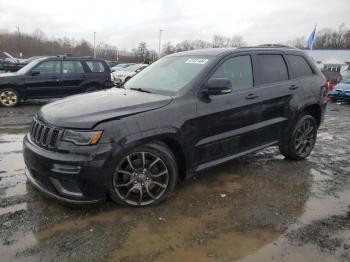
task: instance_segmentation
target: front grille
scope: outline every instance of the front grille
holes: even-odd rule
[[[33,142],[38,145],[45,148],[55,148],[60,137],[63,132],[63,129],[58,128],[50,126],[44,123],[39,121],[35,118],[34,118],[31,126],[30,135]]]

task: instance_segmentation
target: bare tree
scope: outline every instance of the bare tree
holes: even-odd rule
[[[230,46],[233,47],[243,47],[247,45],[247,44],[246,40],[245,42],[242,36],[237,34],[235,35],[233,35],[230,40]]]

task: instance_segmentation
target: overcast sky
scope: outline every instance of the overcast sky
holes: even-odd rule
[[[210,0],[107,0],[92,1],[82,0],[60,0],[56,1],[44,0],[0,0],[0,30],[15,31],[16,27],[20,27],[21,32],[30,33],[37,29],[41,29],[49,38],[66,36],[78,40],[84,38],[89,41],[93,42],[93,31],[97,32],[97,42],[101,41],[118,46],[121,49],[130,49],[137,46],[140,41],[145,41],[150,48],[158,49],[158,36],[160,28],[164,30],[162,36],[162,43],[169,42],[176,43],[185,39],[201,39],[211,41],[213,33],[229,36],[236,34],[242,35],[249,45],[268,43],[284,42],[299,36],[308,36],[317,22],[318,28],[330,27],[335,29],[344,21],[350,27],[350,0],[336,0],[332,1],[318,0],[238,0]]]

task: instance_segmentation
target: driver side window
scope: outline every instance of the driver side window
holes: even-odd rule
[[[48,61],[42,63],[36,67],[35,68],[34,70],[40,72],[40,75],[51,74],[60,74],[61,72],[61,61]]]
[[[236,91],[249,89],[253,87],[253,79],[252,64],[251,59],[249,55],[242,55],[244,56],[239,56],[231,58],[227,60],[222,64],[220,66],[215,72],[212,76],[212,78],[227,78],[231,81],[232,91]]]

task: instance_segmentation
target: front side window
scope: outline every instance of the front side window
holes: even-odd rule
[[[103,64],[101,63],[103,62],[97,61],[88,61],[86,62],[91,71],[95,73],[98,72],[105,72],[105,69]]]
[[[164,57],[146,68],[128,81],[125,85],[126,88],[139,88],[151,91],[158,92],[156,91],[165,92],[176,93],[197,76],[209,62],[210,58],[206,57],[188,56],[174,56],[172,57]]]
[[[225,61],[214,73],[211,78],[228,78],[231,82],[232,89],[235,91],[249,89],[253,87],[253,76],[251,59],[249,55],[240,56],[231,58]]]
[[[287,55],[287,58],[289,62],[294,73],[295,78],[303,77],[307,76],[311,76],[313,75],[313,71],[310,66],[307,62],[304,57],[296,55]]]
[[[62,64],[62,70],[63,74],[71,74],[84,73],[84,69],[80,61],[63,61]]]
[[[60,74],[61,72],[61,61],[46,61],[48,62],[44,62],[35,67],[33,70],[40,72],[40,75],[51,74]]]
[[[286,64],[282,56],[283,55],[273,54],[260,54],[262,55],[258,55],[259,65],[261,74],[261,78],[262,84],[274,83],[288,80],[288,72]]]

